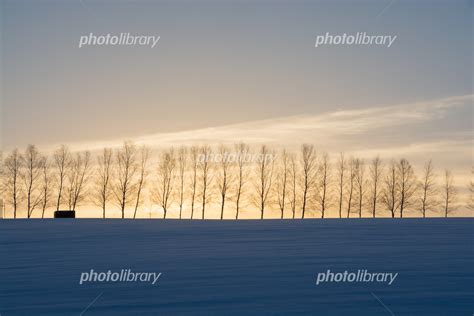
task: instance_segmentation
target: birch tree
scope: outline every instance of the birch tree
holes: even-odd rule
[[[40,183],[41,177],[42,164],[43,160],[41,155],[34,145],[28,145],[28,146],[24,153],[23,157],[23,163],[22,163],[25,168],[25,172],[23,174],[23,180],[25,187],[26,200],[27,212],[27,218],[30,218],[34,210],[40,205],[41,199]]]
[[[75,211],[81,202],[82,203],[87,195],[87,185],[89,180],[91,168],[91,155],[89,151],[81,153],[76,153],[74,157],[71,161],[71,169],[68,175],[69,180],[68,187],[68,199],[69,209]]]
[[[141,205],[143,192],[147,183],[147,178],[149,173],[148,168],[148,164],[151,152],[149,147],[144,145],[140,149],[140,158],[138,166],[138,181],[136,187],[136,194],[134,214],[133,218],[135,219],[138,209]]]
[[[349,162],[349,176],[348,189],[347,210],[347,218],[351,217],[350,216],[352,206],[354,202],[353,201],[354,190],[355,184],[356,174],[357,176],[356,170],[357,172],[356,165],[356,159],[352,158],[351,158]]]
[[[376,217],[377,207],[377,203],[379,202],[381,193],[380,186],[382,175],[383,170],[381,158],[378,156],[372,160],[370,167],[370,176],[371,190],[371,194],[370,201],[371,199],[372,217],[374,218]]]
[[[445,218],[447,218],[449,214],[453,212],[454,210],[454,205],[456,201],[457,195],[457,190],[454,184],[454,179],[452,174],[451,171],[446,169],[445,172],[443,194],[443,198],[444,214]]]
[[[272,186],[274,166],[274,160],[269,161],[268,156],[273,155],[266,145],[262,145],[260,151],[260,160],[257,165],[256,171],[257,177],[257,182],[255,186],[256,196],[254,200],[255,205],[257,206],[260,212],[260,218],[263,219],[265,210],[269,202],[270,194]]]
[[[362,212],[364,204],[364,197],[366,192],[366,188],[365,169],[364,161],[360,159],[356,159],[355,167],[356,173],[355,182],[356,180],[356,192],[358,200],[357,202],[359,219],[360,218],[362,217]]]
[[[0,218],[4,218],[5,214],[4,215],[5,205],[5,186],[6,182],[5,175],[5,169],[3,155],[3,150],[0,150]]]
[[[280,163],[278,167],[276,190],[277,201],[280,212],[281,218],[282,220],[284,217],[284,213],[287,202],[287,190],[289,174],[290,173],[289,166],[289,156],[285,149],[283,150],[280,157]]]
[[[100,207],[102,211],[102,215],[105,220],[106,214],[107,203],[111,201],[113,190],[112,186],[113,168],[113,153],[112,149],[108,148],[104,148],[101,154],[97,158],[97,164],[98,164],[96,181],[95,188],[95,197],[94,201],[96,205]]]
[[[301,150],[302,179],[301,181],[302,183],[302,219],[305,219],[305,214],[308,204],[309,199],[314,190],[316,182],[316,175],[317,163],[316,154],[313,145],[303,144]]]
[[[471,180],[468,186],[469,194],[468,199],[467,206],[469,210],[474,211],[474,181],[472,180]],[[471,171],[471,177],[474,172],[474,168],[472,168]]]
[[[236,221],[239,217],[240,208],[242,203],[242,198],[244,195],[249,175],[249,168],[248,164],[247,157],[249,153],[249,146],[243,143],[235,144],[235,149],[237,153],[237,165],[236,188],[236,200],[235,204],[236,210]]]
[[[393,218],[395,217],[395,213],[398,207],[398,192],[399,186],[398,182],[399,182],[396,163],[392,161],[388,168],[386,176],[383,185],[382,202],[388,211],[390,211],[391,217]]]
[[[43,157],[42,167],[41,174],[42,178],[41,189],[41,200],[42,218],[44,218],[45,213],[47,209],[51,206],[51,191],[52,181],[51,168],[51,164],[47,157]]]
[[[410,163],[405,159],[401,159],[398,164],[397,173],[398,171],[399,187],[398,191],[399,193],[399,199],[400,217],[403,218],[404,210],[412,205],[413,201],[413,198],[417,188],[417,183],[415,175],[412,167]]]
[[[297,196],[297,189],[298,169],[295,155],[293,154],[292,153],[289,159],[290,169],[290,189],[291,195],[290,204],[292,215],[292,219],[295,219],[296,214]]]
[[[182,217],[182,214],[184,202],[185,190],[185,176],[187,164],[187,148],[183,146],[179,148],[178,152],[177,163],[178,170],[179,184],[179,193],[178,191],[179,199],[179,219],[183,218]]]
[[[339,218],[342,218],[342,211],[344,193],[345,185],[344,179],[345,180],[346,163],[345,158],[343,153],[340,153],[338,164],[338,196],[339,194],[338,202]]]
[[[7,204],[12,205],[13,209],[13,217],[17,219],[17,212],[20,204],[23,200],[24,196],[24,192],[21,187],[21,183],[23,168],[23,158],[18,149],[14,149],[6,158],[4,162],[5,172],[5,181],[6,200]]]
[[[125,218],[125,211],[131,202],[132,201],[132,197],[136,191],[135,177],[138,169],[137,160],[137,150],[135,145],[131,142],[126,141],[123,145],[122,148],[117,151],[116,156],[116,181],[114,187],[114,194],[116,202],[120,209],[122,219]]]
[[[174,182],[175,182],[176,162],[175,154],[173,149],[169,149],[161,154],[160,159],[158,165],[158,173],[157,186],[155,194],[155,202],[161,206],[163,210],[163,218],[166,219],[167,213],[169,208],[172,203],[172,198]]]
[[[426,217],[426,213],[430,211],[434,211],[435,207],[437,207],[439,203],[436,199],[437,193],[436,180],[433,165],[431,160],[425,164],[422,177],[422,180],[420,184],[421,191],[420,204],[421,212],[424,219]]]
[[[202,212],[202,219],[205,220],[205,212],[207,204],[210,202],[211,196],[210,188],[212,179],[210,159],[212,152],[211,148],[207,145],[203,145],[200,149],[200,157],[199,166],[200,174],[201,190]]]
[[[331,183],[330,162],[329,157],[327,153],[322,155],[321,163],[319,169],[320,181],[319,179],[318,190],[319,190],[318,199],[321,211],[321,218],[324,218],[326,209],[330,204]]]
[[[220,210],[220,219],[223,220],[224,215],[225,203],[228,198],[228,193],[230,188],[233,181],[231,169],[232,165],[229,160],[227,156],[228,150],[226,146],[222,145],[219,148],[220,157],[221,159],[219,163],[218,180],[218,185],[220,196],[221,201]]]
[[[63,196],[63,192],[66,184],[67,176],[70,166],[70,159],[71,159],[69,150],[67,146],[61,145],[55,152],[53,156],[53,160],[56,170],[55,183],[56,181],[57,189],[56,210],[59,211],[62,204]]]
[[[198,159],[199,157],[199,148],[195,146],[194,146],[190,148],[191,162],[191,169],[192,167],[191,174],[191,213],[190,218],[193,219],[195,207],[195,203],[197,194],[198,176],[198,169],[199,163]]]

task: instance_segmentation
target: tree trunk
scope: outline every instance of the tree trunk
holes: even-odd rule
[[[222,195],[221,211],[220,220],[223,220],[224,211],[225,201],[225,195]]]
[[[234,219],[238,220],[239,212],[240,195],[240,192],[239,192],[237,197],[236,204],[236,218]]]

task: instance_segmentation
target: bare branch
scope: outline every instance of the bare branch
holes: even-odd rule
[[[284,213],[287,202],[288,181],[290,176],[290,157],[286,150],[282,150],[282,151],[277,168],[276,187],[276,194],[278,206],[280,211],[281,219],[285,218],[284,217]]]
[[[198,163],[198,167],[200,171],[201,194],[202,204],[202,219],[205,219],[205,213],[206,205],[211,201],[212,195],[210,191],[210,187],[212,180],[210,157],[212,153],[211,147],[207,145],[203,145],[200,149],[200,151]]]
[[[416,192],[417,188],[417,183],[415,175],[412,167],[409,162],[405,159],[401,159],[397,166],[397,170],[399,182],[399,186],[398,190],[399,194],[399,200],[400,216],[402,219],[404,210],[412,205],[414,196]]]
[[[430,160],[425,164],[422,179],[420,183],[421,192],[420,203],[421,213],[425,219],[427,211],[433,211],[440,203],[436,200],[436,196],[438,192],[436,185],[436,181],[432,161]]]
[[[125,216],[125,210],[131,201],[131,197],[136,191],[136,184],[134,179],[138,169],[136,152],[137,152],[135,145],[131,142],[125,142],[120,150],[116,153],[117,171],[117,177],[114,189],[114,193],[118,207],[119,205],[123,219]]]
[[[219,148],[220,157],[221,157],[218,175],[217,183],[219,190],[221,200],[220,219],[222,220],[224,216],[225,203],[228,197],[229,190],[233,183],[234,179],[232,173],[232,165],[228,157],[228,148],[222,144]]]
[[[380,183],[382,176],[383,169],[381,160],[378,156],[373,159],[370,166],[370,170],[371,192],[371,198],[370,196],[372,211],[372,217],[375,218],[377,210],[377,204],[379,201],[381,196]]]
[[[331,169],[330,171],[331,166],[328,153],[324,153],[319,167],[319,175],[318,192],[318,196],[317,196],[321,212],[321,218],[324,218],[326,209],[331,206],[331,194],[332,190],[331,181]]]
[[[239,217],[239,213],[241,205],[242,198],[245,192],[246,186],[247,180],[248,182],[249,172],[250,168],[249,168],[247,159],[246,159],[249,153],[249,146],[243,143],[238,143],[240,144],[235,145],[235,149],[238,155],[237,162],[237,174],[236,197],[236,221]]]
[[[57,187],[57,195],[56,210],[59,211],[62,204],[63,196],[63,192],[65,185],[67,174],[68,174],[71,162],[70,159],[70,155],[68,147],[62,144],[59,149],[55,152],[53,156],[53,160],[56,170],[56,174],[55,178]]]
[[[148,163],[151,153],[150,148],[144,145],[140,149],[140,159],[138,167],[139,178],[136,186],[136,196],[134,214],[133,218],[136,218],[137,211],[142,202],[141,200],[144,189],[146,185],[148,174]]]
[[[101,207],[103,214],[103,218],[106,218],[106,210],[107,204],[110,200],[112,195],[112,190],[111,181],[113,174],[113,151],[109,148],[104,148],[101,155],[97,157],[98,168],[97,169],[97,178],[95,188],[95,192],[94,202],[97,206]]]
[[[302,199],[302,219],[305,219],[305,214],[308,204],[309,199],[312,195],[315,189],[316,181],[317,164],[316,155],[313,145],[303,144],[301,150],[301,157],[302,173],[301,177]]]
[[[25,186],[25,190],[27,207],[27,217],[30,218],[34,209],[40,205],[41,199],[40,183],[42,166],[43,160],[41,155],[38,151],[34,145],[28,145],[23,156],[23,164],[25,168],[25,172],[23,174],[23,181]]]
[[[444,214],[446,218],[447,218],[449,214],[455,211],[454,207],[457,200],[457,190],[454,184],[454,178],[451,172],[451,171],[446,169],[445,172],[445,180],[443,194],[444,210]]]
[[[23,160],[22,156],[18,150],[14,149],[6,158],[4,163],[5,173],[5,180],[6,202],[13,206],[13,214],[14,218],[17,218],[17,213],[19,205],[23,201],[24,197],[24,193],[20,185],[20,181],[23,176]]]
[[[346,162],[345,160],[344,153],[340,153],[338,164],[338,190],[339,198],[338,202],[339,208],[339,218],[342,218],[342,214],[343,198],[345,186],[345,181],[344,183],[345,177]]]
[[[173,148],[171,148],[160,155],[158,166],[157,175],[158,175],[157,184],[154,195],[154,202],[159,204],[163,210],[163,218],[166,219],[167,213],[169,208],[172,203],[172,198],[173,188],[175,177],[176,160],[175,155]]]
[[[270,151],[266,145],[262,145],[260,152],[260,160],[257,165],[257,173],[258,177],[255,186],[256,196],[254,199],[254,204],[259,208],[260,212],[260,218],[263,219],[265,209],[269,201],[269,194],[271,190],[273,178],[274,160],[269,161],[269,157],[273,157],[274,154]]]

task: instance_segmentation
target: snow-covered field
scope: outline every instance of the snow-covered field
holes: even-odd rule
[[[0,316],[20,315],[124,315],[334,315],[472,315],[474,311],[474,220],[463,218],[447,219],[384,219],[227,221],[129,220],[0,220]],[[366,270],[373,272],[399,273],[392,285],[377,283],[324,283],[316,286],[316,274],[329,270],[336,272]],[[145,282],[103,282],[79,284],[81,272],[129,269],[136,272],[162,272],[156,285]]]

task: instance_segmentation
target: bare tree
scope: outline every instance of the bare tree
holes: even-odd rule
[[[144,188],[145,188],[148,175],[148,163],[150,155],[150,148],[144,145],[140,149],[140,159],[138,167],[138,172],[139,176],[138,181],[136,187],[136,196],[134,213],[133,217],[135,220],[138,209],[141,204],[141,200],[143,193]]]
[[[20,182],[22,177],[23,167],[23,158],[18,149],[14,149],[6,158],[4,163],[5,171],[5,179],[6,177],[5,190],[7,195],[6,199],[7,203],[11,204],[13,208],[13,214],[14,218],[17,218],[17,214],[18,208],[24,197],[24,193],[21,187]]]
[[[5,203],[5,181],[5,169],[3,157],[3,150],[0,149],[0,218],[2,218],[6,215],[4,215]]]
[[[199,165],[198,165],[200,172],[201,188],[202,210],[202,219],[205,219],[205,211],[207,203],[210,202],[211,196],[210,192],[209,192],[212,179],[210,159],[212,152],[211,148],[207,145],[203,145],[200,149]]]
[[[260,160],[257,165],[257,182],[255,186],[256,192],[256,196],[254,200],[255,205],[259,208],[261,215],[261,219],[265,218],[264,217],[264,212],[269,200],[269,197],[272,185],[273,176],[274,160],[269,161],[268,157],[272,154],[266,145],[262,145],[260,152]]]
[[[319,167],[319,172],[320,178],[318,188],[318,199],[321,211],[321,218],[324,218],[326,209],[330,206],[331,180],[330,166],[330,162],[328,154],[324,153],[322,157],[321,163]]]
[[[301,150],[301,160],[302,168],[302,185],[301,185],[303,193],[302,198],[302,219],[304,219],[306,210],[308,203],[310,197],[313,192],[316,182],[317,161],[316,156],[313,145],[303,144]]]
[[[364,161],[360,159],[356,159],[355,170],[356,168],[356,192],[358,200],[357,207],[358,205],[358,210],[359,218],[363,217],[362,216],[362,212],[364,204],[364,198],[366,189],[365,168]]]
[[[112,188],[111,183],[113,168],[113,151],[109,148],[104,148],[101,155],[97,157],[98,168],[97,169],[97,177],[95,191],[96,192],[94,200],[97,206],[101,207],[103,214],[103,218],[106,219],[106,211],[107,203],[110,201],[112,193]]]
[[[196,197],[197,193],[198,173],[199,159],[198,161],[199,155],[199,148],[195,146],[193,146],[190,151],[191,157],[192,176],[191,179],[191,213],[190,218],[193,219]]]
[[[468,186],[469,194],[467,206],[469,210],[474,211],[474,182],[471,180]],[[473,173],[474,175],[474,168],[471,168],[471,177]]]
[[[397,171],[397,167],[396,162],[392,161],[388,169],[383,185],[384,185],[382,193],[382,203],[385,205],[386,209],[390,211],[392,219],[393,217],[394,219],[396,210],[398,207],[398,201],[399,203],[398,197],[399,181]]]
[[[52,181],[51,170],[51,165],[47,157],[43,157],[42,168],[41,172],[42,176],[41,192],[42,192],[41,198],[42,218],[44,218],[45,212],[51,205],[51,185]]]
[[[233,181],[231,170],[232,166],[227,156],[228,150],[226,146],[222,145],[219,147],[219,151],[221,159],[220,164],[218,178],[218,185],[221,201],[221,207],[220,218],[222,221],[224,214],[225,202],[226,202],[229,189]]]
[[[370,178],[372,191],[371,192],[371,196],[372,216],[374,218],[376,217],[377,205],[379,201],[381,193],[380,186],[380,180],[381,182],[383,168],[382,167],[382,162],[379,156],[378,156],[372,160],[370,167]]]
[[[41,196],[40,185],[42,165],[43,160],[41,155],[38,151],[34,145],[28,145],[27,149],[22,157],[25,170],[22,177],[24,182],[25,188],[27,208],[27,218],[30,218],[35,208],[39,206],[41,201]]]
[[[183,218],[182,217],[182,212],[184,203],[185,185],[185,175],[187,163],[187,148],[183,146],[183,147],[179,148],[178,153],[177,162],[178,166],[179,186],[179,219]]]
[[[56,210],[60,211],[59,210],[61,206],[63,197],[63,191],[65,186],[70,165],[70,155],[68,147],[62,144],[59,149],[56,150],[53,156],[54,164],[56,168],[56,175],[57,193],[57,197]]]
[[[248,163],[246,159],[249,153],[249,146],[243,143],[235,144],[235,149],[237,153],[237,168],[236,191],[236,221],[238,218],[241,205],[241,200],[243,195],[245,191],[245,185],[249,176],[249,172]]]
[[[399,183],[399,190],[398,188],[400,203],[399,201],[400,212],[400,216],[402,219],[404,210],[412,205],[414,195],[416,191],[417,187],[417,183],[415,175],[412,167],[410,163],[405,159],[401,159],[398,164],[397,168]]]
[[[163,218],[166,219],[168,209],[172,203],[172,198],[173,188],[175,177],[176,159],[175,154],[172,148],[160,154],[160,159],[158,165],[158,178],[157,185],[154,198],[155,202],[159,204],[163,209]]]
[[[454,184],[454,179],[452,174],[450,170],[445,170],[445,177],[443,194],[444,214],[447,219],[448,215],[454,211],[454,207],[453,207],[456,202],[457,194],[457,190]]]
[[[352,206],[354,202],[353,201],[354,190],[356,175],[357,175],[356,170],[357,172],[356,165],[356,159],[352,158],[351,158],[349,162],[349,176],[348,191],[347,212],[347,218],[351,217],[350,216]]]
[[[421,192],[420,205],[423,218],[425,218],[428,211],[433,211],[435,207],[437,207],[439,203],[436,200],[437,191],[436,182],[433,165],[431,160],[426,163],[424,167],[423,176],[420,187],[421,187]]]
[[[290,203],[292,214],[292,219],[295,219],[296,214],[297,194],[297,184],[298,172],[296,158],[294,154],[291,154],[290,159],[289,157],[290,169],[290,183],[291,187],[290,188],[291,196]]]
[[[114,187],[114,193],[117,204],[120,208],[122,215],[122,219],[125,218],[125,211],[131,200],[131,196],[136,192],[136,185],[134,179],[138,169],[137,162],[137,150],[135,145],[131,142],[124,142],[123,147],[116,152],[116,168],[117,176],[116,183]]]
[[[278,170],[277,176],[276,191],[277,200],[282,220],[284,217],[284,212],[287,201],[286,199],[287,195],[287,189],[288,179],[290,171],[289,166],[290,162],[289,160],[290,158],[286,150],[283,150],[281,156],[280,163],[277,170]]]
[[[82,153],[76,153],[74,157],[71,161],[71,169],[68,175],[69,180],[68,187],[68,199],[69,209],[75,211],[78,206],[85,198],[87,194],[86,190],[88,181],[90,176],[91,166],[91,153],[87,151]]]
[[[345,181],[344,183],[346,165],[345,158],[343,153],[340,153],[338,164],[338,190],[339,198],[338,202],[339,210],[339,218],[343,218],[342,217],[343,195],[345,186]]]

